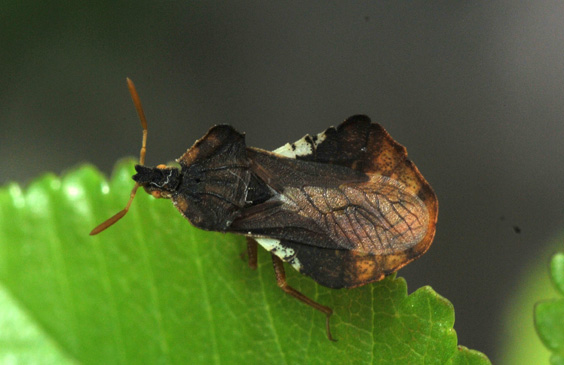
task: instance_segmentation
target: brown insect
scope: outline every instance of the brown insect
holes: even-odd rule
[[[91,236],[106,229],[126,214],[139,186],[155,197],[171,199],[176,208],[196,227],[207,230],[247,235],[249,265],[256,269],[257,243],[271,252],[278,286],[304,303],[326,314],[326,330],[328,338],[332,340],[329,323],[332,309],[310,299],[287,284],[283,262],[287,262],[301,273],[330,288],[353,288],[380,280],[416,259],[428,250],[434,237],[438,212],[438,201],[431,187],[407,156],[406,149],[395,141],[382,127],[363,115],[350,117],[336,128],[332,127],[314,136],[307,135],[294,143],[286,145],[272,152],[246,146],[244,135],[227,125],[214,126],[177,160],[181,169],[163,165],[149,168],[144,166],[147,134],[147,124],[134,84],[128,79],[128,85],[143,127],[143,138],[139,164],[133,177],[136,183],[125,208],[92,231]]]

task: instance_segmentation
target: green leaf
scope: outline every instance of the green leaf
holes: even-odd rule
[[[30,321],[44,336],[52,355],[86,364],[115,363],[369,363],[489,364],[489,360],[481,353],[457,346],[452,304],[428,287],[423,287],[408,296],[405,280],[391,276],[381,282],[350,290],[333,290],[322,287],[287,266],[289,284],[316,301],[333,308],[332,331],[338,342],[330,342],[325,336],[324,315],[283,293],[276,285],[269,253],[259,249],[259,268],[255,271],[249,269],[242,255],[245,250],[245,240],[238,236],[202,231],[194,228],[165,200],[156,200],[140,191],[127,215],[120,222],[95,237],[87,236],[94,226],[123,208],[132,187],[133,161],[126,161],[119,164],[109,185],[96,169],[86,165],[59,178],[49,174],[36,181],[24,193],[16,184],[0,189],[0,284],[15,301],[20,311],[29,315],[17,325],[25,329]],[[23,362],[28,353],[9,340],[4,348]],[[38,351],[35,363],[47,363],[48,356]],[[1,305],[0,312],[2,318],[15,305]]]
[[[548,349],[553,353],[550,360],[552,364],[564,364],[564,298],[557,298],[539,302],[535,307],[535,326],[541,340]],[[550,263],[550,274],[552,282],[561,295],[564,293],[564,253],[558,253],[553,256]]]
[[[552,281],[554,285],[561,295],[564,295],[564,253],[556,253],[552,258],[550,264],[550,276]]]
[[[545,245],[544,249],[532,256],[530,262],[522,268],[522,272],[518,280],[518,286],[512,289],[510,296],[506,299],[502,321],[497,332],[499,353],[498,363],[503,364],[546,364],[551,352],[544,345],[538,336],[532,316],[532,310],[540,298],[545,298],[554,294],[554,288],[546,274],[546,257],[554,252],[554,247],[561,247],[563,236],[557,235]]]
[[[31,364],[36,363],[40,358],[43,364],[74,364],[73,360],[67,357],[65,353],[59,349],[49,336],[42,331],[31,317],[20,308],[19,304],[12,299],[4,288],[0,287],[0,333],[0,363],[5,364],[26,363]]]

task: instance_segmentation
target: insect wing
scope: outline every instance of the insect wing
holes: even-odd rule
[[[279,192],[274,199],[245,210],[234,223],[234,228],[246,229],[250,234],[269,238],[257,240],[266,248],[323,285],[336,288],[357,286],[376,281],[406,265],[426,252],[434,237],[438,211],[438,202],[432,189],[412,162],[408,160],[405,148],[393,140],[381,126],[371,123],[367,116],[353,116],[336,128],[331,128],[315,136],[306,136],[298,141],[276,150],[274,155],[282,155],[295,160],[280,159],[277,164],[265,163],[262,157],[270,155],[247,149],[252,170]],[[279,165],[295,168],[287,171]]]

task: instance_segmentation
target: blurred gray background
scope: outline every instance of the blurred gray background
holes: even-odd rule
[[[213,125],[226,122],[247,133],[247,145],[271,149],[310,133],[317,133],[356,113],[365,113],[385,127],[396,140],[407,147],[410,156],[434,188],[441,202],[436,240],[427,255],[401,271],[411,290],[428,284],[454,303],[459,343],[487,353],[495,363],[498,352],[500,323],[506,301],[516,288],[528,263],[543,252],[546,241],[563,227],[564,132],[564,3],[556,1],[440,2],[323,1],[257,2],[152,2],[118,3],[103,0],[92,5],[36,1],[8,1],[0,5],[0,183],[15,181],[26,184],[46,170],[59,174],[87,160],[109,175],[116,160],[138,153],[142,132],[125,84],[126,75],[135,81],[149,121],[148,165],[166,162],[178,157]]]

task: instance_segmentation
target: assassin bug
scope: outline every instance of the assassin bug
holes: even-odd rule
[[[353,288],[380,280],[416,259],[427,251],[434,238],[438,213],[438,201],[431,187],[408,157],[406,149],[398,143],[379,125],[362,115],[351,116],[336,128],[332,127],[314,136],[307,135],[294,143],[286,145],[272,152],[246,146],[244,135],[227,125],[214,126],[177,160],[181,168],[159,165],[155,167],[144,167],[147,135],[147,124],[138,95],[131,80],[126,80],[143,128],[143,138],[139,161],[133,179],[135,183],[125,208],[95,228],[90,234],[95,235],[112,225],[127,213],[137,190],[141,186],[153,197],[170,199],[183,216],[194,226],[205,230],[236,233],[247,236],[249,266],[256,269],[257,243],[271,252],[277,283],[285,292],[326,315],[326,336],[332,340],[329,322],[333,310],[312,300],[287,284],[283,263],[288,263],[301,273],[330,288]]]

